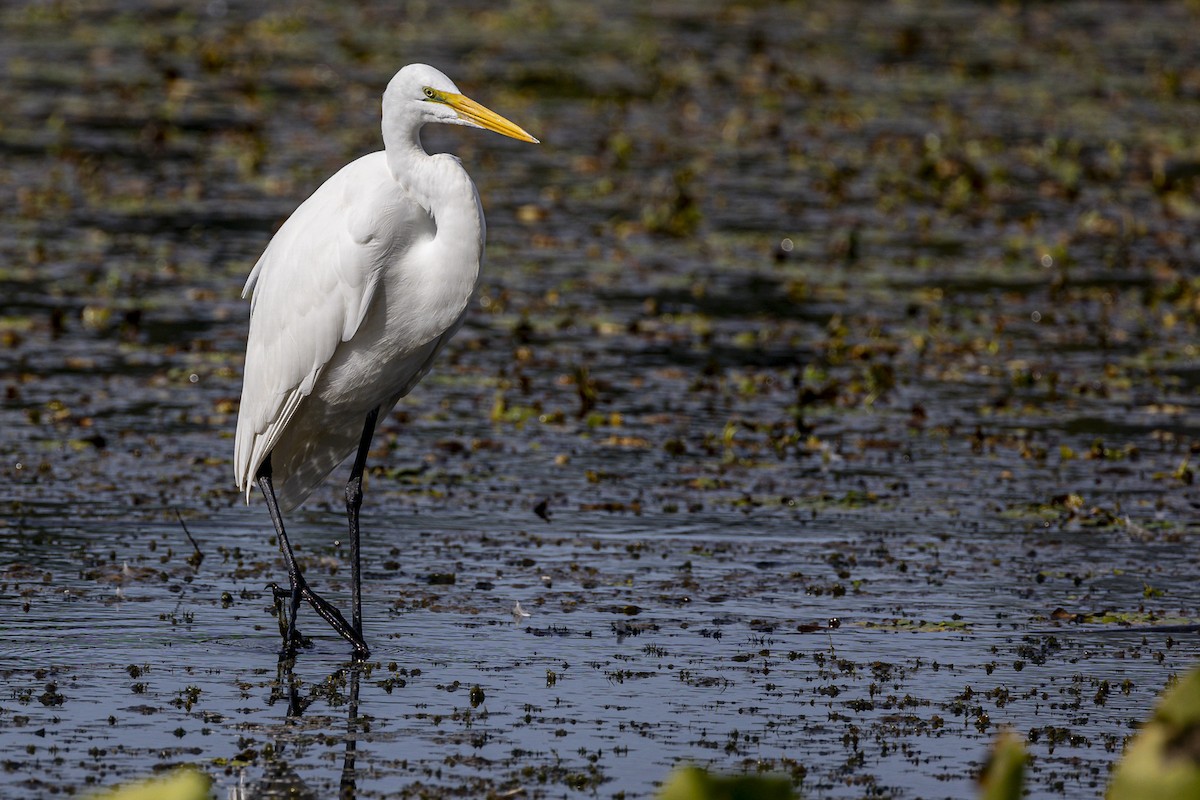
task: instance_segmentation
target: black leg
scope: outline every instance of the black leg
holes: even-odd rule
[[[352,626],[361,638],[362,632],[360,550],[360,534],[359,517],[363,494],[362,489],[362,479],[367,455],[377,422],[380,407],[376,407],[369,412],[366,417],[358,449],[345,492],[350,542],[350,554],[352,578]]]
[[[257,482],[267,502],[269,511],[278,535],[281,550],[288,570],[291,589],[287,623],[284,634],[284,656],[291,656],[299,640],[296,631],[296,619],[301,599],[307,600],[314,610],[332,626],[337,633],[353,645],[355,658],[364,658],[370,654],[360,632],[347,623],[340,611],[310,589],[303,577],[286,534],[282,517],[273,488],[271,463],[269,454],[256,474]],[[276,589],[277,596],[286,593]]]
[[[290,601],[286,612],[279,606],[281,633],[283,637],[283,654],[287,656],[294,654],[297,637],[295,625],[297,612],[301,594],[302,577],[284,528],[282,516],[273,490],[271,461],[269,454],[256,474],[257,481],[267,503],[269,512],[277,532],[280,547],[288,571],[290,592],[285,592],[275,585],[271,586],[278,600],[287,595]]]

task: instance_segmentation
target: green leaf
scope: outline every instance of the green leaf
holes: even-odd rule
[[[1163,694],[1152,718],[1129,745],[1115,772],[1107,794],[1108,800],[1141,800],[1148,797],[1157,800],[1192,800],[1200,796],[1200,669],[1195,669]]]
[[[983,775],[980,781],[981,785],[980,800],[1017,800],[1021,797],[1027,754],[1022,740],[1014,733],[1008,731],[1003,733],[997,738]]]
[[[690,766],[675,769],[659,793],[659,800],[792,800],[795,796],[789,779],[777,776],[740,775],[736,776],[715,775],[699,767]]]

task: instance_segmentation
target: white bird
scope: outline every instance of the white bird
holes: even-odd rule
[[[250,323],[233,461],[237,485],[248,496],[256,483],[266,499],[289,574],[290,590],[273,587],[278,597],[291,599],[284,632],[284,654],[294,653],[296,613],[303,598],[352,645],[356,658],[369,655],[362,632],[359,521],[365,460],[377,422],[427,374],[439,350],[460,327],[479,277],[485,239],[485,222],[477,190],[458,158],[448,154],[428,155],[421,144],[420,129],[429,122],[477,127],[536,144],[537,140],[515,124],[462,95],[452,81],[430,65],[414,64],[402,68],[390,81],[382,98],[382,134],[385,149],[352,161],[321,185],[281,226],[250,273],[242,297],[251,296]],[[284,530],[282,514],[298,505],[351,453],[357,453],[346,489],[353,595],[352,622],[307,586]]]

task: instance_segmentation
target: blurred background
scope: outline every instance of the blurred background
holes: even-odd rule
[[[243,506],[233,487],[231,455],[248,311],[240,287],[276,227],[326,176],[379,145],[379,95],[400,65],[423,60],[543,141],[537,148],[466,129],[426,130],[426,147],[458,154],[478,185],[488,220],[487,262],[475,308],[433,372],[379,429],[364,512],[381,632],[401,625],[390,659],[459,668],[463,685],[530,678],[539,691],[601,633],[596,685],[575,685],[572,716],[598,720],[579,757],[561,719],[496,714],[492,765],[422,773],[427,785],[510,791],[532,760],[548,797],[567,787],[642,795],[678,759],[786,773],[824,796],[966,794],[987,740],[1002,722],[1032,734],[1034,791],[1094,796],[1125,735],[1172,673],[1195,660],[1196,644],[1111,638],[1129,625],[1194,625],[1200,340],[1200,75],[1198,3],[750,2],[158,2],[6,2],[0,12],[0,568],[12,703],[0,702],[0,742],[22,781],[68,787],[149,772],[156,744],[129,741],[126,755],[42,774],[27,730],[49,725],[51,741],[128,735],[120,708],[144,702],[159,710],[157,734],[205,726],[218,732],[175,760],[230,758],[278,728],[282,707],[240,712],[239,681],[276,698],[272,624],[259,590],[279,572],[263,505]],[[338,582],[341,487],[335,479],[297,517],[312,571]],[[503,618],[516,598],[562,635],[517,639],[506,679],[483,667],[496,642],[468,643],[481,612]],[[681,724],[631,742],[626,720],[594,705],[622,676],[619,656],[646,661],[624,707],[687,689],[696,699],[646,710],[642,725]],[[1130,682],[1112,703],[1048,722],[1038,695]],[[212,656],[211,709],[171,704],[199,681],[179,665]],[[363,796],[410,786],[411,773],[380,760]],[[881,686],[918,696],[911,721],[871,705]],[[655,648],[689,654],[703,681],[669,675]],[[391,713],[424,731],[413,677]],[[411,764],[442,764],[462,741],[433,737]],[[1102,633],[1065,644],[1045,628],[1083,625]],[[324,640],[308,662],[333,671],[342,655]],[[311,754],[304,781],[331,781],[327,759]],[[125,671],[143,661],[161,670],[160,687]],[[972,683],[1024,696],[971,701]],[[345,731],[343,700],[323,689],[337,726]],[[628,645],[630,619],[660,633]],[[208,560],[192,566],[182,521]],[[626,747],[618,766],[585,753]],[[111,635],[107,642],[79,640],[80,624]],[[935,681],[919,669],[931,659],[950,665]],[[1049,657],[1059,672],[1022,672]],[[189,659],[160,664],[164,645]],[[938,721],[958,719],[949,745]]]

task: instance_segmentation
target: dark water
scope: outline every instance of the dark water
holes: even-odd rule
[[[1008,726],[1028,738],[1032,797],[1097,797],[1115,758],[1168,679],[1197,662],[1196,461],[1200,82],[1191,33],[1200,21],[1188,4],[1117,5],[677,4],[636,11],[619,4],[296,5],[100,3],[5,5],[2,15],[0,285],[0,619],[0,749],[6,782],[34,795],[79,791],[193,762],[215,777],[218,795],[268,796],[302,784],[315,796],[648,796],[678,761],[790,775],[807,797],[969,797],[992,738]],[[310,615],[300,621],[314,645],[282,671],[267,584],[284,576],[262,502],[246,507],[233,490],[230,459],[247,310],[239,288],[273,229],[328,173],[378,144],[378,94],[399,65],[420,59],[444,68],[467,92],[544,140],[538,149],[471,131],[430,131],[428,144],[463,156],[489,212],[489,262],[477,306],[436,370],[380,429],[365,506],[368,664],[350,671],[347,648]],[[312,583],[347,604],[339,487],[332,481],[290,523]]]

